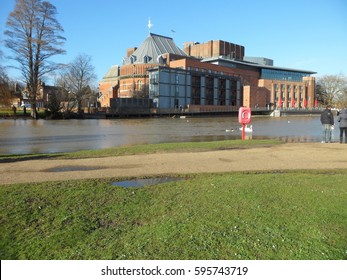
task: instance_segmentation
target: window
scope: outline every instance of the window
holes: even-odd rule
[[[149,59],[150,58],[146,55],[145,57],[144,55],[144,63],[148,63]]]
[[[142,84],[143,84],[142,80],[139,80],[137,83],[137,89],[140,90],[142,89]]]
[[[261,69],[261,79],[278,80],[279,80],[300,81],[301,83],[303,77],[307,76],[311,76],[308,74],[303,72],[289,71],[282,70],[276,69],[269,69],[265,68],[267,69]]]
[[[132,55],[131,54],[130,61],[132,65],[136,60],[136,56]]]

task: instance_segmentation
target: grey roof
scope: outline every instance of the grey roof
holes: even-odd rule
[[[234,60],[227,59],[219,57],[212,57],[201,60],[203,62],[207,62],[219,65],[225,66],[236,65],[240,65],[247,66],[252,68],[265,69],[279,70],[283,71],[298,72],[309,74],[316,74],[317,72],[312,71],[308,70],[304,70],[288,68],[274,66],[264,65],[246,61]]]
[[[103,80],[113,79],[118,77],[119,75],[119,69],[118,65],[113,65],[108,71],[103,78]]]
[[[128,64],[139,63],[155,63],[153,64],[159,63],[158,59],[162,54],[167,53],[179,55],[184,56],[188,56],[185,52],[176,46],[172,38],[159,35],[151,33],[149,35],[141,45],[130,57],[124,58],[123,63],[124,65]]]

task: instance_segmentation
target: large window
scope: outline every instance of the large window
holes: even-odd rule
[[[230,80],[230,105],[235,106],[236,106],[237,102],[237,81],[235,80]]]
[[[192,76],[191,79],[191,95],[192,93],[191,100],[191,104],[194,105],[200,105],[201,91],[201,77],[199,76]]]
[[[296,81],[302,81],[302,78],[306,76],[309,76],[309,74],[301,72],[289,71],[280,70],[272,69],[261,69],[261,79],[276,80]]]
[[[206,77],[205,82],[205,105],[213,105],[214,93],[214,78],[212,77]]]
[[[218,82],[218,105],[225,105],[226,93],[226,80],[224,79],[219,79]]]

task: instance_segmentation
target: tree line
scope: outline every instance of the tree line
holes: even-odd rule
[[[336,75],[325,75],[317,79],[315,92],[318,100],[322,105],[328,105],[339,108],[347,108],[347,77],[342,74]]]
[[[95,89],[94,85],[96,78],[94,67],[91,62],[91,57],[86,54],[80,54],[70,63],[65,65],[57,63],[51,59],[55,56],[64,54],[67,52],[62,48],[66,39],[63,35],[64,30],[57,19],[57,8],[49,2],[38,0],[16,0],[14,10],[9,14],[6,25],[4,45],[11,51],[11,55],[7,58],[17,62],[16,66],[11,66],[21,71],[23,87],[27,91],[31,106],[31,114],[32,118],[37,119],[37,98],[41,83],[48,74],[59,72],[56,79],[56,85],[62,88],[61,95],[57,92],[51,96],[51,102],[48,102],[47,107],[52,111],[60,110],[61,102],[64,99],[69,105],[69,111],[76,107],[79,114],[82,110],[82,99],[91,94]],[[8,99],[10,90],[10,82],[5,70],[5,66],[0,65],[0,79],[1,87],[0,98],[5,104]]]
[[[6,38],[4,42],[6,47],[10,50],[12,55],[9,58],[17,62],[17,66],[12,67],[19,69],[22,76],[23,86],[28,93],[31,105],[31,115],[35,120],[37,117],[37,98],[40,87],[40,82],[44,80],[45,76],[54,72],[59,72],[55,82],[58,87],[62,89],[60,94],[57,93],[52,95],[47,105],[47,109],[52,113],[59,112],[62,108],[62,100],[68,105],[67,111],[77,108],[77,112],[81,114],[82,108],[82,100],[86,97],[97,94],[94,85],[96,78],[95,71],[91,61],[91,57],[86,54],[80,54],[70,63],[66,65],[56,63],[50,59],[55,56],[67,53],[63,48],[64,43],[67,39],[63,36],[64,30],[57,19],[57,8],[48,1],[34,0],[16,0],[14,9],[9,15],[7,20],[5,34]],[[342,74],[337,75],[327,75],[318,78],[316,84],[316,97],[321,105],[329,105],[339,107],[347,107],[347,77]],[[0,64],[0,105],[6,105],[11,95],[11,86],[14,82],[9,79],[6,73],[5,67]],[[0,56],[4,55],[0,52]]]

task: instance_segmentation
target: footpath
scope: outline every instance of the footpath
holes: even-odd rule
[[[4,163],[0,163],[0,185],[5,184],[38,182],[92,178],[132,178],[148,176],[161,176],[173,174],[205,173],[218,172],[286,170],[305,169],[313,170],[347,169],[347,144],[331,143],[288,143],[281,145],[275,145],[271,147],[261,147],[203,152],[165,153],[82,159],[41,159]]]

